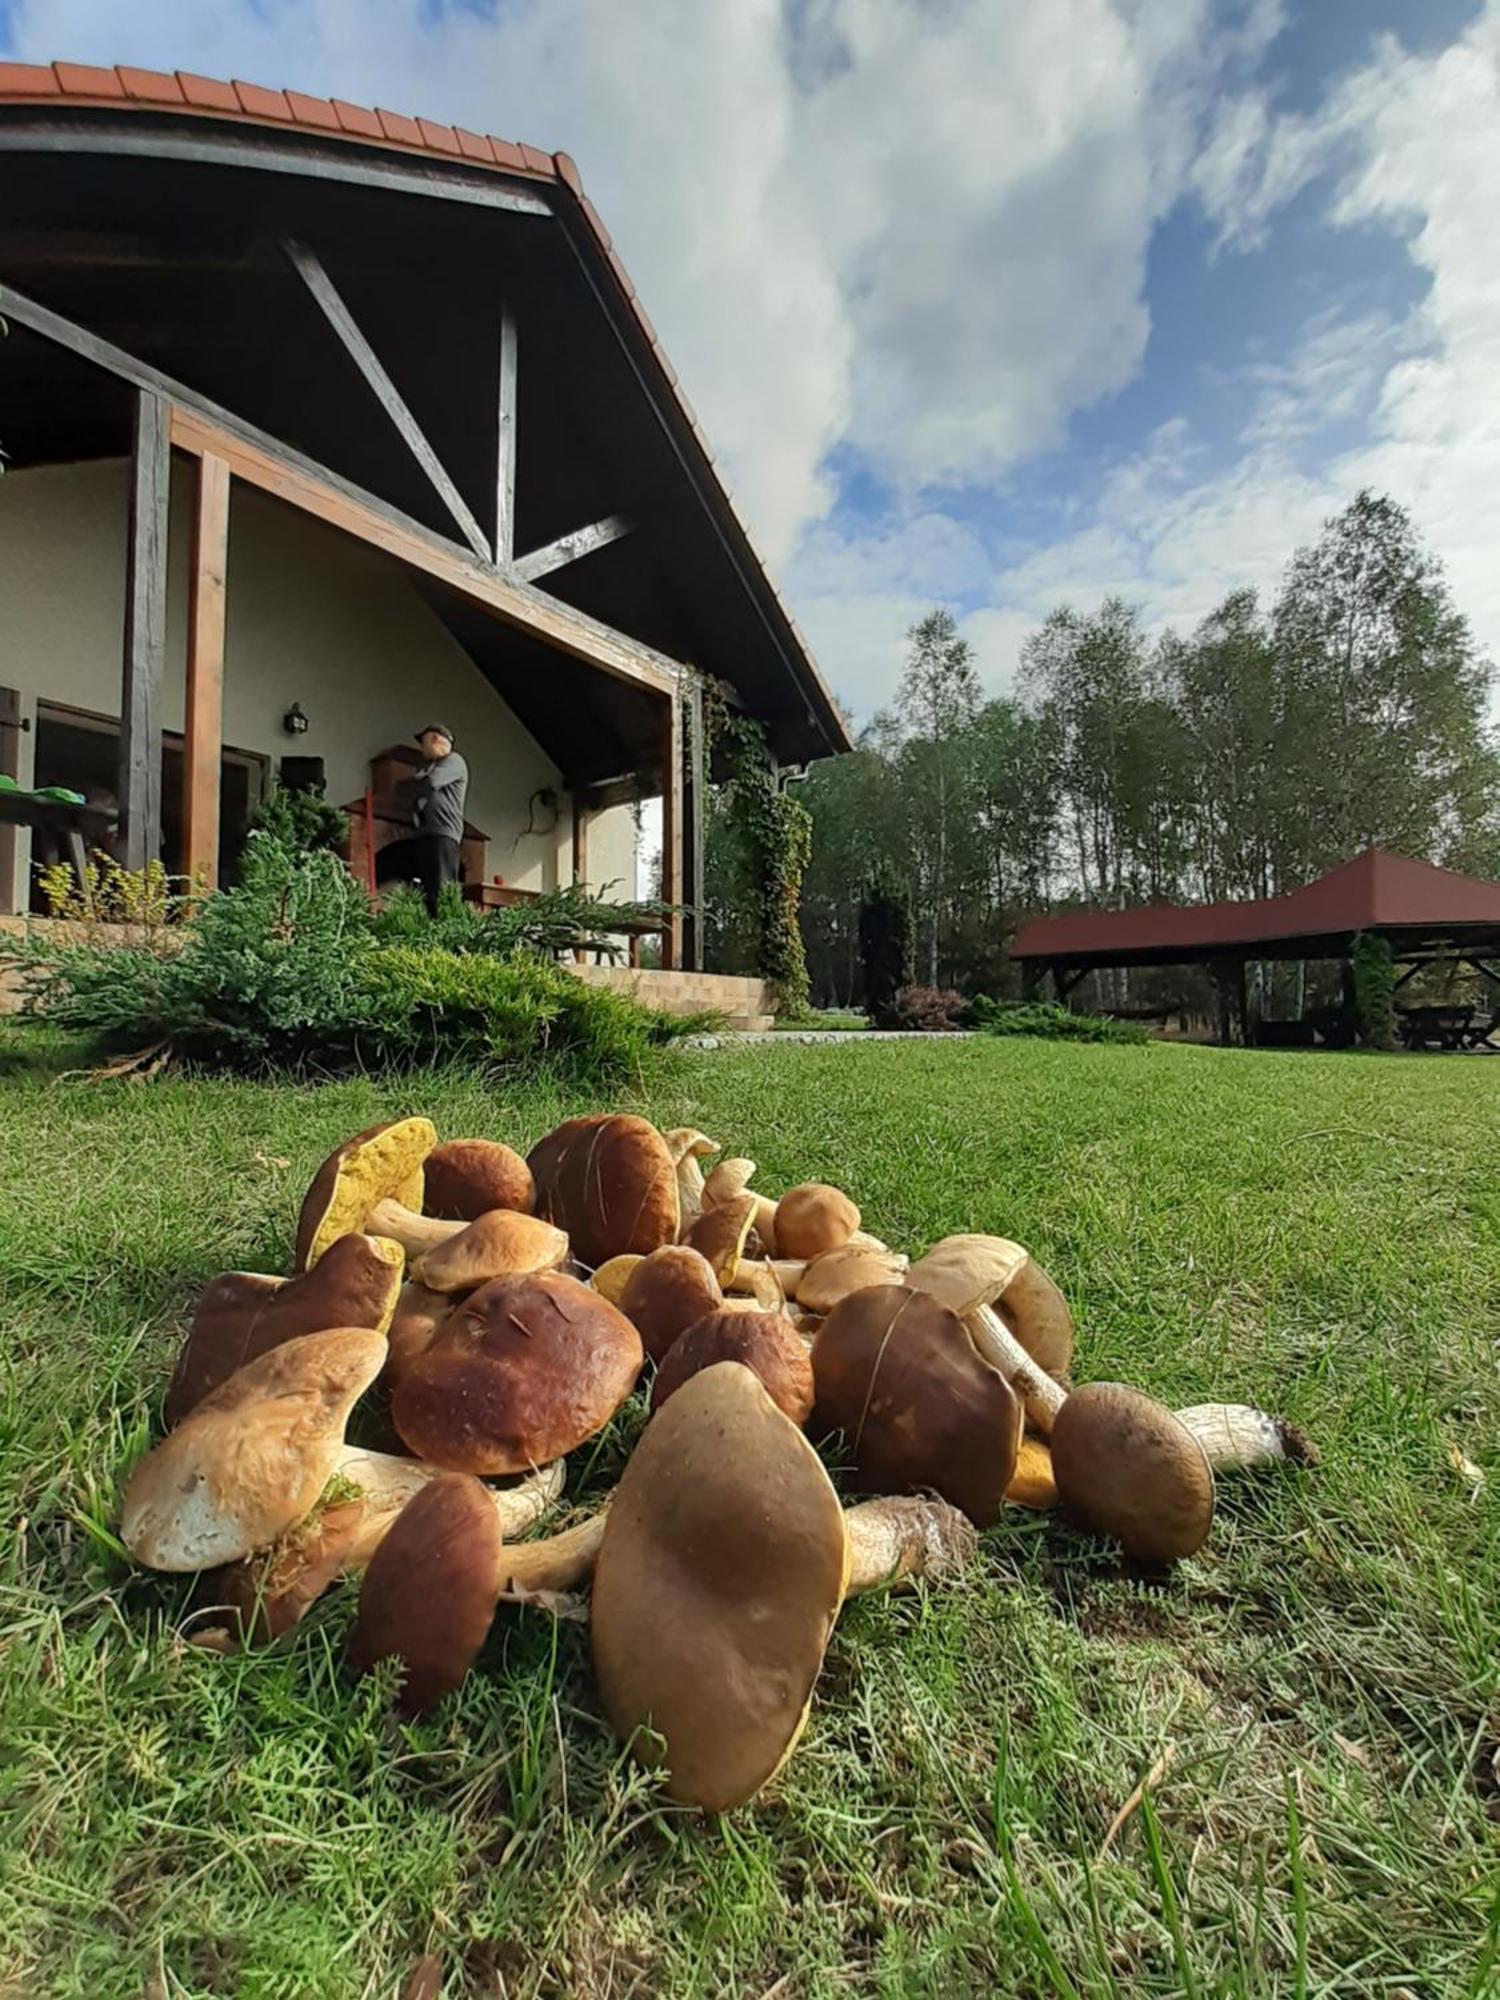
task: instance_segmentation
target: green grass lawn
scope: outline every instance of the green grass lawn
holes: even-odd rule
[[[1226,1481],[1210,1545],[1166,1581],[1141,1579],[1053,1518],[1006,1517],[957,1588],[855,1602],[839,1623],[803,1746],[769,1797],[718,1825],[662,1808],[599,1724],[582,1626],[505,1613],[466,1689],[426,1723],[397,1725],[374,1683],[350,1687],[339,1664],[354,1593],[342,1588],[278,1649],[226,1659],[183,1642],[184,1584],[122,1571],[101,1541],[123,1473],[146,1442],[195,1287],[221,1268],[283,1269],[302,1186],[333,1142],[380,1117],[422,1110],[445,1130],[527,1142],[583,1101],[547,1084],[496,1090],[450,1076],[308,1088],[224,1084],[86,1085],[18,1066],[0,1078],[0,1271],[6,1536],[0,1602],[0,1993],[29,1996],[393,1996],[423,1954],[439,1954],[451,1995],[685,1996],[1388,1995],[1495,1995],[1500,1593],[1500,1064],[977,1040],[951,1044],[760,1047],[672,1057],[637,1103],[663,1125],[693,1123],[758,1160],[770,1188],[815,1175],[848,1185],[872,1227],[909,1250],[961,1227],[1025,1240],[1064,1283],[1079,1321],[1078,1376],[1134,1379],[1172,1403],[1233,1396],[1285,1411],[1322,1444],[1320,1471]],[[640,1420],[634,1407],[573,1477],[575,1499],[607,1484]],[[1109,1821],[1170,1745],[1170,1767],[1106,1853]],[[1489,1473],[1477,1490],[1451,1460],[1458,1451]]]

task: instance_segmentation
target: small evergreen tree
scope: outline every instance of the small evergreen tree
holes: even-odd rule
[[[859,934],[865,1008],[876,1021],[885,1021],[891,1017],[897,993],[912,983],[914,975],[910,907],[894,870],[880,869],[869,884],[859,912]]]
[[[1361,932],[1354,940],[1351,956],[1356,1022],[1360,1045],[1369,1050],[1390,1051],[1395,1045],[1394,971],[1391,947],[1385,938],[1375,933]]]

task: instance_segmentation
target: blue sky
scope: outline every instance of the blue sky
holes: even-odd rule
[[[1009,687],[1023,639],[1053,605],[1123,591],[1157,624],[1190,624],[1239,583],[1270,588],[1289,551],[1364,482],[1395,493],[1431,537],[1483,642],[1500,652],[1500,574],[1491,515],[1500,489],[1500,274],[1491,219],[1500,209],[1500,0],[733,0],[153,0],[0,0],[0,48],[28,60],[124,61],[303,87],[493,130],[573,152],[833,686],[858,717],[891,694],[909,622],[935,601],[951,604],[975,643],[987,684]]]

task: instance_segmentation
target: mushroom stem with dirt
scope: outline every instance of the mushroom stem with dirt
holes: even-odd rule
[[[1244,1404],[1213,1403],[1192,1406],[1175,1411],[1175,1417],[1198,1441],[1215,1471],[1240,1470],[1275,1464],[1315,1466],[1321,1461],[1318,1448],[1299,1428],[1283,1418]]]

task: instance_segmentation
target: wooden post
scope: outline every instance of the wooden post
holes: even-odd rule
[[[582,794],[576,788],[572,794],[572,879],[575,886],[587,888],[588,872],[588,832],[590,813]],[[574,951],[575,963],[586,963],[588,953],[580,947]]]
[[[184,790],[185,871],[192,881],[211,891],[218,886],[223,694],[225,647],[227,550],[230,488],[230,469],[224,459],[206,453],[196,463],[186,671]]]
[[[514,556],[516,447],[517,333],[514,312],[508,304],[501,309],[498,388],[496,518],[494,559],[498,567],[509,570]]]
[[[17,690],[0,686],[0,773],[19,782],[23,779],[23,735],[31,726],[29,719],[23,716],[21,697]],[[29,900],[25,884],[17,880],[19,856],[22,850],[22,830],[8,824],[0,826],[0,914],[24,914]]]
[[[1236,964],[1236,993],[1241,1045],[1248,1048],[1252,1041],[1250,1025],[1247,971],[1247,961],[1241,957]]]
[[[702,683],[695,675],[691,685],[688,709],[688,766],[686,849],[687,876],[685,899],[690,906],[688,963],[695,972],[704,970],[705,938],[704,830],[707,782]]]
[[[683,899],[683,790],[682,721],[677,689],[672,689],[666,697],[662,744],[663,770],[662,793],[662,893],[664,902],[679,907]],[[662,935],[661,961],[664,969],[679,969],[682,964],[682,920],[679,908],[666,919]]]
[[[124,651],[118,790],[121,828],[121,858],[125,867],[138,870],[161,855],[161,741],[159,701],[166,646],[167,557],[170,486],[169,411],[163,397],[142,388],[136,399],[127,555]]]

